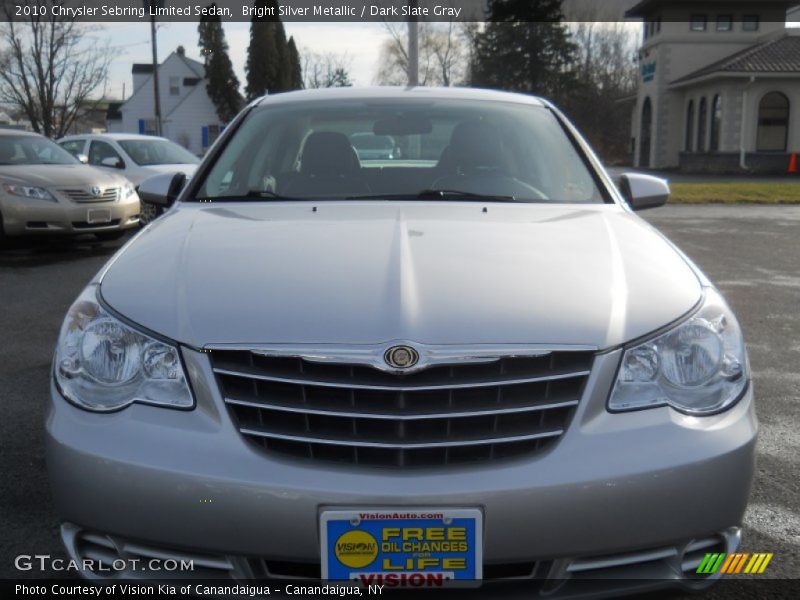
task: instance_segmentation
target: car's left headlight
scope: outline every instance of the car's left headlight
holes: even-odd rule
[[[746,350],[738,322],[720,294],[714,288],[705,288],[702,306],[689,318],[668,331],[624,351],[615,384],[609,399],[608,407],[612,411],[627,411],[668,405],[686,414],[701,415],[715,414],[729,408],[741,398],[748,381]]]
[[[70,308],[61,329],[54,360],[54,376],[61,393],[70,401],[85,409],[101,412],[117,410],[136,402],[175,408],[191,408],[194,403],[181,362],[178,348],[141,332],[122,322],[104,309],[97,298],[97,286],[89,285]]]
[[[121,195],[121,199],[127,199],[136,193],[134,186],[130,183],[127,183],[122,186]]]

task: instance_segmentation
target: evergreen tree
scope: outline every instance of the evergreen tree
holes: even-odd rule
[[[247,80],[246,93],[248,100],[253,99],[268,93],[273,94],[292,89],[293,74],[290,62],[290,51],[283,24],[278,16],[278,0],[255,0],[255,6],[262,9],[263,17],[253,17],[251,21],[250,38],[246,67]]]
[[[325,87],[350,87],[353,85],[350,80],[348,71],[346,69],[339,67],[328,74]]]
[[[273,78],[270,83],[269,88],[270,93],[278,93],[291,90],[291,69],[289,61],[289,49],[284,26],[279,18],[272,24],[274,31],[275,43],[278,54],[274,57],[275,67]]]
[[[542,95],[561,103],[568,101],[576,83],[574,66],[577,47],[570,41],[570,33],[563,23],[562,0],[491,0],[489,21],[484,31],[475,36],[472,70],[472,85]]]
[[[290,78],[289,79],[289,89],[296,90],[304,88],[303,79],[302,68],[299,53],[293,37],[290,37],[288,44],[288,50],[287,54],[288,58]]]
[[[204,58],[206,86],[207,92],[215,107],[219,118],[224,123],[229,122],[241,110],[242,100],[238,90],[239,82],[234,72],[231,61],[228,55],[228,46],[222,26],[220,17],[208,15],[201,18],[198,28],[199,38],[198,45]],[[215,4],[211,4],[210,8],[215,8]]]

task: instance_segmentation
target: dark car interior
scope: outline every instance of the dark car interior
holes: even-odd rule
[[[443,106],[409,110],[397,106],[381,107],[326,106],[302,112],[287,108],[258,111],[242,136],[236,136],[237,146],[225,150],[212,169],[198,198],[281,197],[287,199],[307,198],[416,197],[420,192],[433,190],[528,201],[603,202],[603,197],[565,132],[551,113],[540,107],[482,105],[478,111]],[[367,145],[391,138],[395,148],[390,155],[363,155],[360,160],[353,138]]]

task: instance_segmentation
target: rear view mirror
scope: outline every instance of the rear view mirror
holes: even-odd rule
[[[187,178],[184,173],[168,173],[155,176],[142,182],[138,188],[138,194],[142,202],[164,207],[168,207],[172,205],[178,197],[185,185]]]
[[[88,156],[84,154],[77,154],[76,157],[79,161],[80,163],[84,164],[88,164]]]
[[[101,165],[107,167],[119,169],[125,168],[123,162],[117,157],[108,157],[101,160]]]
[[[631,208],[635,211],[639,211],[664,206],[668,201],[670,194],[670,189],[667,180],[653,176],[635,173],[622,174],[619,185],[620,190]]]
[[[373,133],[377,136],[397,136],[420,135],[430,134],[434,128],[429,118],[414,116],[403,115],[387,119],[380,120],[375,123],[373,127]]]

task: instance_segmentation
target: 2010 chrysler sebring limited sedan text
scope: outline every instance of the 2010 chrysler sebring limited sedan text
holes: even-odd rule
[[[640,175],[623,176],[618,190],[568,121],[546,102],[530,97],[472,90],[380,89],[288,93],[254,102],[230,125],[187,186],[181,176],[161,175],[140,185],[142,199],[175,206],[120,250],[68,310],[56,349],[47,430],[47,462],[67,550],[75,558],[143,559],[111,573],[118,577],[158,577],[144,568],[151,556],[195,561],[187,577],[312,578],[435,587],[448,580],[530,578],[541,592],[622,592],[663,585],[704,586],[711,582],[694,573],[705,554],[737,549],[753,470],[756,423],[745,347],[737,320],[717,290],[687,258],[632,211],[665,203],[669,189],[662,180]],[[392,138],[399,152],[360,160],[350,141],[364,134]]]

